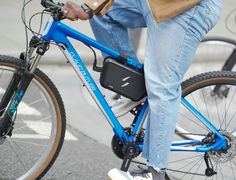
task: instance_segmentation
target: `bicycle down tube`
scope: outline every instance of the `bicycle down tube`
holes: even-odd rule
[[[52,17],[48,22],[44,30],[43,35],[43,39],[47,41],[53,41],[60,45],[61,49],[63,53],[71,64],[79,77],[84,84],[95,101],[105,116],[112,128],[114,132],[120,139],[123,143],[123,137],[125,141],[131,141],[136,137],[132,136],[128,136],[124,129],[121,125],[116,117],[102,94],[91,76],[80,57],[76,51],[73,46],[67,38],[68,37],[75,39],[95,48],[115,58],[121,57],[120,53],[114,50],[109,48],[77,31],[64,24],[59,21],[54,21]],[[189,103],[186,99],[182,98],[182,102],[186,108],[187,108],[198,118],[203,122],[206,127],[216,134],[217,139],[215,143],[209,146],[187,147],[183,146],[189,145],[193,145],[201,142],[201,139],[196,139],[174,142],[173,141],[171,151],[189,151],[204,152],[208,152],[213,149],[221,149],[226,147],[226,141],[223,135],[201,114]],[[148,108],[148,103],[146,102],[138,117],[138,119],[133,129],[132,134],[136,134],[140,131],[146,117]],[[126,62],[134,67],[139,69],[143,67],[139,62],[128,57]],[[140,144],[140,148],[142,148],[142,144]]]

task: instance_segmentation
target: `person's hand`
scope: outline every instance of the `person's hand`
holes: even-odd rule
[[[66,2],[66,3],[62,9],[63,15],[67,18],[73,21],[75,21],[79,19],[84,20],[85,20],[89,19],[89,15],[81,8],[81,6],[75,3],[68,1],[70,2]]]

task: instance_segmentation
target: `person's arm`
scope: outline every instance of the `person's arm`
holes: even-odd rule
[[[81,5],[81,6],[75,3],[69,1],[67,2],[66,3],[62,10],[65,17],[69,19],[74,21],[79,19],[84,20],[91,19],[94,14],[99,15],[104,15],[109,8],[113,3],[114,0],[96,0],[98,1],[90,0],[86,0],[84,4]]]

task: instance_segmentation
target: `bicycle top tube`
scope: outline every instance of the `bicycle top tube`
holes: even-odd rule
[[[91,46],[112,57],[115,58],[120,58],[121,54],[118,52],[87,36],[77,31],[63,23],[59,21],[54,21],[53,18],[50,18],[45,27],[42,38],[49,41],[52,40],[58,44],[64,44],[65,46],[69,46],[67,37],[70,37],[77,40],[82,42],[87,45]],[[124,59],[126,59],[128,64],[134,67],[134,68],[141,69],[143,68],[143,64],[139,63],[139,61],[138,60],[128,57]]]

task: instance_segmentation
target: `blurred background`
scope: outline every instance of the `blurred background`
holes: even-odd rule
[[[1,11],[0,19],[1,23],[0,28],[0,54],[8,54],[16,56],[22,51],[24,50],[25,44],[25,37],[24,28],[23,24],[21,20],[21,16],[22,0],[9,0],[7,1],[1,0],[0,13]],[[235,20],[236,11],[234,11],[236,4],[235,0],[224,0],[224,7],[221,20],[211,32],[206,36],[218,36],[231,38],[236,40],[236,25]],[[76,29],[93,38],[93,35],[88,22],[79,21],[75,22],[65,21],[69,24]],[[40,1],[34,0],[27,6],[26,11],[26,17],[29,21],[31,15],[42,10],[40,3]],[[64,62],[62,55],[56,48],[47,53],[47,57],[53,57],[55,60],[50,60],[46,63],[54,63],[56,58],[57,63],[60,62],[60,63]],[[141,60],[144,54],[146,33],[144,29],[140,38],[140,44],[137,45],[139,58],[140,57]],[[76,44],[77,49],[82,57],[90,58],[92,54],[89,49],[80,44]],[[40,17],[36,16],[32,21],[32,25],[33,29],[38,30]],[[82,0],[74,0],[72,1],[82,3]],[[48,19],[45,17],[44,21]],[[65,0],[61,1],[65,3]]]
[[[60,50],[56,47],[52,46],[43,58],[40,67],[54,82],[58,88],[63,98],[67,114],[67,130],[70,135],[65,141],[62,152],[56,163],[45,178],[68,179],[79,179],[76,177],[80,176],[80,179],[104,179],[110,167],[120,167],[120,161],[115,157],[110,149],[110,145],[112,134],[112,130],[92,100],[72,69],[67,63]],[[185,78],[193,75],[211,70],[220,70],[226,61],[236,50],[236,14],[236,0],[224,0],[224,6],[221,20],[212,31],[207,34],[207,37],[223,37],[232,40],[232,42],[224,42],[216,40],[201,43],[198,49],[193,63],[187,73]],[[21,18],[21,11],[23,0],[0,0],[0,54],[9,55],[18,57],[20,53],[25,50],[25,44],[26,40],[24,27]],[[146,34],[145,29],[141,30],[136,30],[131,32],[138,54],[139,60],[143,62]],[[77,42],[73,42],[78,52],[88,66],[91,73],[97,82],[99,78],[99,74],[91,71],[91,64],[93,61],[93,54],[87,47],[82,44]],[[81,21],[71,22],[65,19],[65,22],[81,32],[91,37],[94,37],[88,23]],[[28,21],[34,13],[42,11],[41,5],[39,0],[33,0],[26,9],[26,17]],[[32,26],[36,31],[39,27],[40,17],[36,16],[32,21]],[[99,52],[96,51],[100,60],[99,63],[102,64],[102,58]],[[125,119],[121,121],[125,124],[131,123]],[[74,0],[72,1],[82,3],[82,0]],[[44,22],[47,20],[47,16],[42,21]],[[106,90],[100,89],[106,94]],[[92,174],[90,170],[93,170]]]

